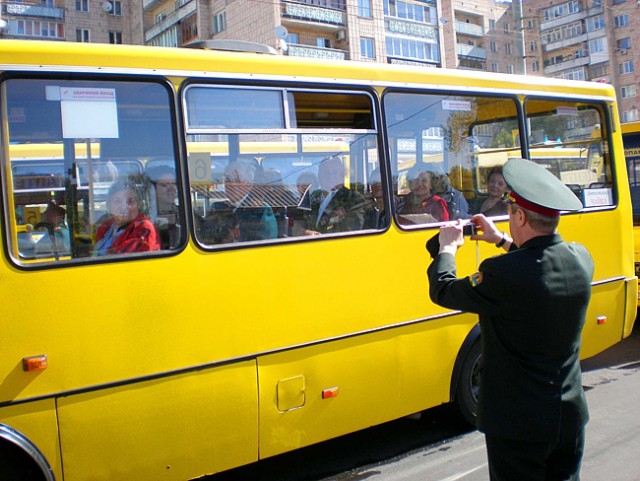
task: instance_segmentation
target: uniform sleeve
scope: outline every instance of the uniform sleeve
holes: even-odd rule
[[[431,300],[437,304],[448,308],[490,316],[499,314],[501,310],[499,299],[502,290],[500,279],[493,273],[494,269],[489,259],[482,263],[478,272],[471,276],[463,278],[457,278],[456,274],[455,257],[448,253],[438,254],[429,267],[427,273],[429,281],[429,292]]]

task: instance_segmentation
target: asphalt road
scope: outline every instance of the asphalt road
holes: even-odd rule
[[[367,479],[374,481],[489,481],[483,436],[464,423],[451,406],[443,406],[423,412],[420,419],[402,419],[244,467],[204,478],[208,481],[359,481]],[[632,336],[601,354],[583,362],[583,379],[592,420],[587,427],[587,441],[582,472],[582,481],[640,481],[640,323],[637,323]]]

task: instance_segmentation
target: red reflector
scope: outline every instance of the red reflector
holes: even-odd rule
[[[40,356],[35,356],[23,358],[22,362],[23,364],[23,370],[26,372],[46,369],[48,366],[47,355],[38,355]]]
[[[597,319],[597,323],[598,325],[605,324],[607,321],[607,316],[598,316]]]
[[[322,399],[332,398],[337,396],[339,392],[339,388],[337,386],[332,388],[324,389],[322,392]]]

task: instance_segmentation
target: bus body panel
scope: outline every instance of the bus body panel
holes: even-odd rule
[[[435,406],[449,401],[449,385],[458,348],[477,321],[471,314],[448,317],[333,342],[330,351],[323,344],[261,357],[259,361],[261,434],[260,457],[267,457],[379,424],[392,417],[412,414],[421,410],[425,404]],[[288,394],[289,386],[296,391]]]
[[[22,404],[17,404],[0,408],[0,424],[7,426],[26,438],[44,457],[55,479],[63,479],[61,458],[58,434],[58,423],[54,398]],[[13,438],[6,441],[17,443]]]
[[[6,192],[2,233],[5,254],[1,263],[3,348],[0,352],[0,422],[22,432],[44,453],[58,479],[186,479],[238,466],[410,414],[451,400],[453,370],[463,341],[478,322],[474,314],[454,313],[430,302],[425,272],[430,260],[424,244],[439,228],[400,228],[395,218],[388,228],[351,235],[208,248],[198,246],[192,217],[184,247],[159,256],[130,256],[99,263],[90,258],[75,265],[18,263],[12,192]],[[172,80],[179,105],[182,84],[214,81],[230,85],[251,82],[329,89],[340,83],[366,93],[400,87],[416,91],[480,91],[486,96],[504,92],[599,100],[616,116],[614,88],[600,84],[506,75],[469,76],[468,72],[438,69],[392,68],[347,62],[330,64],[302,60],[165,48],[92,46],[3,40],[0,68],[46,73],[50,71],[115,75]],[[618,204],[562,216],[559,229],[565,240],[583,243],[595,259],[594,289],[583,335],[583,358],[600,352],[631,333],[637,288],[632,255],[631,207],[619,136],[613,136],[611,159]],[[457,254],[459,277],[475,273],[481,260],[502,252],[491,245],[467,241]],[[184,133],[178,129],[181,174],[188,183],[190,152],[229,155],[229,149],[212,153],[212,145],[184,143]],[[47,355],[47,369],[23,373],[23,358]],[[380,163],[389,162],[390,152],[378,133]],[[259,151],[290,154],[285,141]],[[24,149],[27,161],[44,154],[33,146]],[[322,138],[316,144],[321,152],[336,141]],[[1,174],[12,181],[11,162],[7,161]],[[21,149],[4,147],[3,158],[9,158]],[[8,136],[8,119],[2,118],[3,138]],[[503,217],[495,221],[501,230],[509,230]],[[373,102],[380,123],[377,97]],[[551,149],[540,153],[553,157]],[[102,154],[96,145],[89,150]]]
[[[58,413],[60,428],[60,442],[64,450],[64,480],[162,479],[182,480],[256,461],[258,457],[257,387],[254,360],[228,366],[65,397],[58,398]]]

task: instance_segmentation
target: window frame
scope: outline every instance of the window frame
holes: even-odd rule
[[[10,247],[17,241],[17,235],[16,228],[10,224],[17,225],[15,213],[9,212],[8,206],[14,204],[13,198],[9,203],[7,183],[7,171],[11,174],[13,184],[13,169],[7,169],[4,164],[9,161],[6,156],[7,151],[3,151],[0,155],[0,161],[3,165],[0,174],[0,185],[2,185],[2,201],[4,205],[3,219],[5,255],[11,264],[20,270],[33,271],[50,269],[69,268],[91,264],[97,264],[134,261],[152,258],[175,256],[184,250],[188,242],[188,224],[187,205],[184,187],[184,176],[180,166],[180,139],[177,133],[178,120],[175,98],[175,90],[173,84],[166,78],[157,76],[125,77],[113,74],[102,75],[86,74],[70,74],[49,73],[40,74],[24,71],[10,71],[0,76],[0,92],[7,99],[6,84],[7,80],[34,80],[54,83],[75,82],[86,82],[139,84],[158,85],[166,94],[167,107],[169,112],[168,120],[171,131],[174,163],[176,170],[176,184],[181,220],[184,225],[180,237],[179,243],[173,248],[147,252],[129,253],[97,257],[87,256],[56,260],[34,260],[15,257]]]

